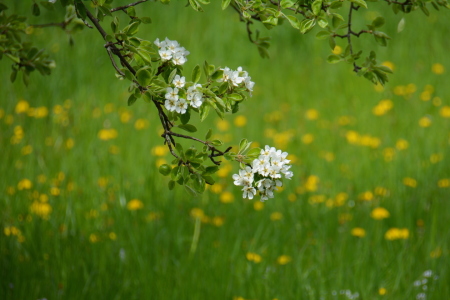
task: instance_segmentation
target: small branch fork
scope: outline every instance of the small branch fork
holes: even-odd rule
[[[122,6],[111,9],[110,12],[115,12],[120,10],[124,11],[128,8],[134,6],[135,6],[141,3],[147,2],[149,0],[141,0],[134,3],[131,3],[127,5]]]
[[[163,103],[153,98],[152,100],[158,111],[159,118],[165,132],[161,135],[165,141],[164,143],[168,146],[169,150],[174,157],[180,160],[179,164],[182,164],[188,167],[190,173],[195,173],[192,169],[189,161],[183,161],[175,152],[174,147],[176,146],[175,137],[193,140],[207,146],[210,153],[208,156],[215,165],[220,165],[222,161],[216,161],[215,158],[218,157],[223,156],[233,148],[229,146],[225,151],[221,151],[207,141],[204,141],[194,137],[173,132],[172,129],[174,125],[169,119],[163,108]],[[107,42],[105,46],[113,66],[118,73],[123,76],[125,75],[119,68],[114,60],[113,55],[118,57],[122,65],[128,69],[134,76],[137,72],[129,63],[116,45],[121,43],[117,43]],[[89,10],[86,10],[87,16],[105,40],[106,40],[107,33],[100,24],[98,19],[95,18]],[[149,0],[142,0],[125,6],[116,8],[114,11],[123,10],[131,6],[148,1]],[[138,86],[142,94],[148,90],[136,81],[134,83],[138,85]],[[162,65],[158,71],[158,74],[163,72],[165,65]]]

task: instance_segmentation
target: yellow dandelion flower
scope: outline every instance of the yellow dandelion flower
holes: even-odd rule
[[[230,163],[226,162],[225,162],[221,164],[221,168],[216,172],[217,176],[223,178],[228,177],[229,173],[232,171],[232,167]]]
[[[435,164],[442,160],[443,158],[443,154],[439,153],[435,153],[430,156],[430,162],[434,164]]]
[[[118,134],[118,132],[114,129],[101,129],[98,133],[98,138],[102,140],[108,140],[117,138]]]
[[[215,216],[217,217],[213,217],[212,222],[213,225],[219,227],[223,225],[225,220],[223,217],[221,217]]]
[[[31,154],[33,151],[33,147],[30,145],[26,145],[28,146],[24,146],[21,150],[21,154],[24,156]]]
[[[108,235],[110,239],[114,241],[115,239],[116,241],[117,237],[116,233],[112,232],[111,231]]]
[[[411,83],[412,84],[408,84],[406,87],[406,93],[409,95],[415,93],[417,89],[416,85]]]
[[[378,208],[374,208],[371,213],[371,217],[376,220],[381,220],[387,218],[389,218],[390,214],[387,209],[386,209],[382,207],[376,207]]]
[[[400,150],[404,150],[408,148],[409,146],[409,142],[407,140],[403,139],[399,139],[398,141],[397,139],[396,146],[395,144],[396,149]]]
[[[374,195],[371,191],[367,191],[359,195],[359,199],[365,201],[369,201],[373,200],[374,196]]]
[[[127,209],[131,211],[142,209],[144,206],[143,202],[137,199],[131,199],[127,204]]]
[[[305,144],[310,144],[314,141],[314,137],[313,135],[308,133],[308,134],[303,135],[301,138],[302,142]]]
[[[431,69],[433,73],[438,74],[436,75],[440,75],[444,73],[445,71],[445,69],[443,65],[439,63],[434,63],[436,64],[433,64]]]
[[[241,115],[237,116],[234,120],[234,123],[236,127],[243,127],[245,126],[247,122],[247,118],[245,116]]]
[[[48,116],[49,112],[47,107],[43,106],[40,106],[42,107],[35,108],[33,115],[36,118],[44,118]]]
[[[409,237],[409,230],[406,228],[391,228],[385,232],[385,239],[390,240],[404,239],[408,239]]]
[[[262,258],[259,254],[250,252],[249,251],[246,255],[247,260],[252,261],[256,263],[260,263],[262,259]]]
[[[70,138],[68,139],[67,139],[65,144],[67,149],[71,149],[73,148],[75,144],[74,139]]]
[[[48,202],[49,198],[48,195],[44,194],[42,194],[39,196],[39,200],[41,203],[45,203]]]
[[[152,148],[152,154],[156,156],[165,156],[169,150],[168,151],[168,147],[161,145],[159,145]]]
[[[305,116],[308,120],[314,120],[318,119],[319,115],[319,112],[315,109],[310,109],[306,111]]]
[[[439,112],[442,117],[446,118],[450,118],[450,106],[443,106],[440,110]]]
[[[285,265],[291,262],[292,260],[292,258],[290,256],[286,255],[282,255],[277,258],[277,263],[281,265]]]
[[[420,95],[420,99],[423,101],[427,101],[431,100],[432,92],[428,91],[423,91]]]
[[[145,129],[149,127],[149,121],[145,119],[137,119],[135,122],[134,126],[136,130],[141,130]]]
[[[106,186],[108,183],[109,179],[105,177],[102,177],[98,178],[97,182],[98,186],[102,188],[106,187]]]
[[[4,120],[5,124],[10,125],[14,122],[14,116],[12,115],[6,115],[5,119]]]
[[[200,219],[204,217],[205,217],[204,211],[202,209],[198,208],[193,208],[192,210],[191,208],[190,215],[195,218],[200,218]]]
[[[91,233],[89,237],[89,241],[92,243],[95,243],[99,241],[99,239],[98,235],[97,235],[93,233]]]
[[[362,238],[366,235],[366,231],[362,228],[358,227],[356,227],[351,230],[351,235],[355,236],[356,237]]]
[[[259,211],[263,209],[264,209],[264,203],[260,201],[255,201],[253,204],[253,206],[254,210]]]
[[[224,186],[222,184],[216,183],[213,185],[209,187],[211,188],[209,188],[213,193],[218,194],[222,193],[223,191]]]
[[[30,180],[25,178],[20,181],[19,182],[17,186],[18,190],[20,190],[31,189],[33,185],[31,181]]]
[[[310,175],[307,179],[304,185],[306,190],[310,192],[313,192],[317,190],[318,189],[318,185],[320,181],[319,177],[314,175]]]
[[[349,213],[341,213],[340,215],[339,213],[338,219],[340,224],[343,224],[347,222],[352,220],[353,219],[353,215]]]
[[[380,287],[378,291],[379,295],[383,295],[382,296],[386,294],[387,294],[387,289],[383,287]]]
[[[57,187],[51,187],[50,192],[51,195],[54,196],[59,196],[61,192],[59,188]]]
[[[358,144],[360,140],[360,135],[356,132],[352,130],[348,131],[347,130],[346,136],[347,142],[351,144]]]
[[[433,258],[437,258],[441,257],[442,253],[442,249],[439,247],[437,247],[437,248],[430,252],[430,257]]]
[[[16,114],[26,113],[30,107],[28,102],[25,100],[21,100],[16,104],[15,109]]]
[[[146,217],[146,221],[149,222],[153,221],[158,220],[162,217],[162,213],[158,212],[150,212]]]
[[[446,178],[444,179],[440,179],[437,184],[438,186],[438,187],[442,188],[446,188],[450,187],[450,178]]]
[[[229,122],[226,120],[219,119],[216,124],[217,128],[221,131],[228,131],[230,126]]]
[[[332,51],[333,54],[337,55],[341,54],[343,50],[342,51],[342,47],[341,47],[337,45],[336,45]]]
[[[419,121],[419,126],[423,127],[425,128],[430,126],[432,122],[430,118],[426,116],[424,117],[422,117]]]
[[[132,115],[131,111],[127,110],[123,110],[120,114],[120,121],[123,123],[127,123],[131,120],[132,116]]]
[[[291,192],[288,196],[288,200],[291,202],[295,202],[297,199],[297,198],[296,194],[292,193]]]
[[[395,66],[392,62],[388,61],[386,61],[381,64],[381,65],[385,66],[392,70],[392,72],[395,68]]]
[[[442,99],[439,97],[434,97],[432,101],[433,105],[438,107],[439,106],[442,104]]]
[[[376,187],[374,191],[375,195],[382,196],[386,196],[390,193],[389,192],[386,188],[382,187]]]
[[[351,118],[348,116],[340,116],[338,119],[338,123],[340,126],[344,126],[350,124],[351,122]]]
[[[348,198],[348,194],[344,192],[341,192],[336,195],[334,203],[336,206],[340,206],[344,205]]]
[[[113,112],[115,108],[115,105],[112,103],[108,103],[104,106],[104,109],[103,110],[105,114],[108,114]]]
[[[408,177],[407,177],[403,179],[403,184],[406,186],[414,188],[417,187],[417,181],[415,179]]]
[[[278,212],[273,212],[272,214],[271,212],[270,219],[273,221],[277,221],[282,219],[283,217],[282,213]]]
[[[232,203],[234,200],[234,196],[231,192],[227,191],[224,191],[220,196],[220,201],[223,203]]]
[[[388,162],[388,161],[392,161],[395,155],[395,150],[396,149],[388,147],[390,148],[387,148],[383,149],[383,154],[384,160]]]
[[[52,211],[52,208],[50,204],[46,202],[34,201],[30,207],[30,212],[44,219],[48,219]]]

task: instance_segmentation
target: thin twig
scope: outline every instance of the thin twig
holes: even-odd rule
[[[149,0],[141,0],[134,3],[131,3],[127,5],[122,6],[111,9],[110,12],[113,12],[121,10],[124,11],[128,8],[134,6],[135,6],[141,3],[147,2]]]

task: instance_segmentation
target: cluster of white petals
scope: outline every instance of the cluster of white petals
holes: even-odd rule
[[[247,166],[239,171],[239,174],[234,174],[232,177],[236,186],[243,186],[243,198],[253,199],[254,196],[259,192],[262,201],[264,201],[274,197],[273,192],[280,186],[282,186],[282,177],[289,179],[293,176],[293,172],[289,170],[291,167],[287,158],[288,153],[266,145],[264,150],[262,149],[259,157],[253,161],[251,166]]]
[[[165,108],[169,111],[174,111],[178,113],[183,114],[187,111],[189,105],[195,108],[199,108],[203,102],[203,94],[200,90],[202,84],[196,84],[192,85],[185,89],[186,80],[184,76],[176,75],[172,82],[173,87],[169,87],[166,89],[165,100]],[[182,90],[186,96],[186,99],[179,97],[179,94]]]
[[[239,86],[245,86],[247,90],[251,93],[253,89],[255,83],[251,80],[251,78],[246,71],[244,71],[241,66],[235,71],[227,67],[224,68],[220,70],[223,70],[223,76],[216,81],[221,82],[229,82],[234,86],[238,87]]]
[[[191,53],[184,48],[180,46],[178,42],[170,40],[166,37],[164,41],[160,41],[159,38],[155,40],[154,44],[159,48],[159,55],[163,61],[167,61],[171,60],[175,65],[183,65],[187,60],[186,56]]]

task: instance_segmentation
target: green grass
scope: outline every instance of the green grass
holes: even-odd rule
[[[0,61],[1,96],[0,141],[1,152],[0,209],[0,299],[348,299],[344,291],[351,291],[355,299],[414,299],[423,291],[429,300],[450,298],[449,247],[450,187],[438,187],[438,181],[450,178],[449,119],[440,114],[441,108],[450,106],[450,89],[447,84],[450,67],[447,11],[425,18],[419,13],[406,17],[406,29],[398,34],[395,29],[402,16],[389,13],[386,32],[394,38],[385,50],[368,39],[355,42],[366,50],[375,48],[381,61],[390,60],[395,66],[395,72],[383,91],[377,91],[371,83],[354,75],[346,64],[328,65],[325,59],[330,52],[326,42],[314,40],[314,33],[304,36],[286,27],[260,32],[272,36],[271,59],[262,60],[247,39],[245,27],[231,11],[221,12],[218,5],[212,4],[201,15],[175,1],[168,7],[153,2],[141,6],[154,22],[138,34],[148,40],[167,37],[177,40],[191,52],[186,71],[206,60],[212,64],[234,68],[242,65],[256,83],[254,95],[238,112],[249,120],[244,127],[234,127],[234,115],[226,116],[230,130],[223,132],[216,128],[218,120],[213,114],[198,128],[201,136],[211,127],[231,145],[236,145],[243,136],[262,145],[274,145],[295,156],[294,177],[276,197],[265,203],[262,210],[255,210],[255,201],[241,200],[241,191],[232,184],[231,176],[237,168],[217,179],[220,189],[208,191],[201,197],[192,198],[179,187],[169,192],[166,178],[159,174],[156,165],[161,158],[170,161],[170,155],[156,157],[153,152],[163,141],[158,134],[160,127],[153,107],[142,102],[127,108],[127,83],[116,80],[98,32],[86,29],[74,36],[75,46],[69,47],[67,35],[56,28],[34,31],[39,44],[53,49],[57,67],[49,78],[33,74],[30,86],[9,82],[9,61]],[[16,104],[24,98],[31,107],[48,107],[49,115],[39,119],[15,112]],[[345,136],[350,131],[380,139],[378,147],[350,144]],[[31,207],[41,194],[46,194],[52,210],[47,220],[33,213]],[[394,107],[383,116],[375,116],[371,110],[383,99],[391,99]],[[408,239],[386,240],[385,233],[391,228],[407,228]],[[426,292],[413,284],[428,269],[439,277],[428,279]],[[369,216],[375,207],[385,207],[391,216],[383,220],[375,220]],[[118,137],[104,142],[97,137],[102,128],[114,128]],[[397,95],[398,87],[413,84],[417,89],[408,96]],[[190,212],[195,208],[201,209],[208,218],[196,223]],[[126,204],[133,199],[142,200],[143,209],[129,211]],[[430,101],[420,100],[426,85],[435,87]],[[24,131],[23,137],[16,145],[10,142],[19,125]],[[430,71],[434,63],[441,63],[447,71],[441,76]],[[32,181],[31,189],[19,190],[18,185],[23,178]],[[317,187],[304,187],[311,175],[320,178]],[[137,131],[134,126],[137,119],[148,120],[148,127]],[[311,121],[305,116],[308,109],[318,110],[319,118]],[[340,192],[348,197],[341,206],[332,205]],[[429,127],[419,127],[419,120],[426,115],[432,121]],[[352,228],[365,229],[365,237],[351,236]],[[261,261],[257,263],[247,259],[248,252],[260,255]],[[396,149],[396,144],[402,138],[409,143],[405,150]],[[128,123],[120,122],[124,110],[133,115]],[[195,252],[190,252],[196,229],[199,236]],[[220,199],[231,192],[234,202],[224,204]],[[405,186],[404,178],[414,178],[417,187]],[[282,254],[292,258],[286,265],[277,263]],[[361,25],[372,14],[359,13]],[[306,133],[314,137],[313,143],[303,143]],[[29,8],[17,3],[15,10],[28,12]],[[21,231],[20,235],[9,234],[12,226]],[[57,104],[63,107],[64,114],[55,114]],[[23,155],[26,145],[32,146],[32,153]],[[277,212],[283,217],[279,220],[272,220]],[[342,124],[343,116],[350,120],[350,124]],[[69,138],[73,140],[73,148],[67,148]],[[387,294],[380,295],[379,288],[386,288]],[[390,151],[394,153],[391,160],[385,154]],[[370,201],[360,199],[364,192]],[[40,23],[37,17],[29,23]]]

